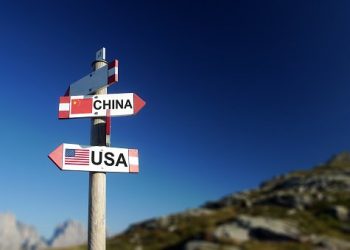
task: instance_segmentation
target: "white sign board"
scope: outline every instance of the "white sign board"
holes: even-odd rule
[[[90,96],[65,96],[60,98],[59,109],[59,119],[79,118],[86,117],[107,117],[107,111],[109,111],[109,116],[124,116],[133,115],[139,112],[140,108],[141,110],[145,104],[145,103],[139,96],[133,93],[125,93],[121,94],[94,95]]]
[[[112,172],[135,173],[139,173],[139,164],[138,151],[137,149],[117,148],[113,148],[102,146],[83,146],[75,144],[62,144],[49,154],[49,158],[54,162],[56,166],[62,170],[88,171],[97,172]]]

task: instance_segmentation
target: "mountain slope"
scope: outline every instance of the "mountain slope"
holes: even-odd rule
[[[74,221],[66,221],[61,225],[57,226],[53,235],[51,239],[47,241],[41,237],[35,228],[18,221],[14,215],[9,213],[5,213],[0,215],[0,250],[39,250],[46,249],[49,247],[62,247],[71,246],[88,242],[87,241],[87,235],[86,231],[82,225],[78,222]]]
[[[136,249],[140,250],[167,249],[203,250],[276,249],[316,249],[320,250],[337,249],[350,249],[350,153],[343,153],[335,156],[325,164],[306,171],[298,171],[276,177],[261,184],[259,188],[244,192],[231,194],[218,200],[205,203],[202,207],[175,214],[146,221],[133,225],[123,233],[112,238],[107,241],[107,249]],[[83,247],[74,249],[87,249]]]
[[[87,242],[87,234],[85,229],[79,222],[71,220],[68,220],[61,225],[57,226],[51,239],[49,242],[49,246],[54,247],[65,247],[75,245],[82,244]]]
[[[0,250],[24,250],[41,249],[46,247],[46,243],[41,238],[37,232],[33,227],[29,226],[17,221],[13,214],[0,214]]]

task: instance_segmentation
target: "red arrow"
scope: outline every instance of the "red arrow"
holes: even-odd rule
[[[60,169],[62,170],[63,162],[62,163],[63,151],[63,144],[61,144],[61,145],[57,147],[54,151],[51,152],[48,156],[53,163]]]
[[[138,113],[145,105],[147,103],[136,94],[133,94],[134,104],[134,114]]]

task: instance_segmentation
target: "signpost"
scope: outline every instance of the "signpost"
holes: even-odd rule
[[[59,169],[64,170],[89,171],[98,172],[111,172],[134,173],[139,173],[138,151],[137,149],[117,148],[113,148],[102,146],[83,146],[75,144],[62,144],[49,154],[49,158],[54,162]]]
[[[106,50],[103,48],[96,52],[96,59],[93,63],[93,72],[70,85],[64,97],[60,97],[59,110],[58,118],[63,119],[91,117],[91,133],[90,142],[91,146],[83,146],[75,144],[62,144],[50,153],[48,156],[60,170],[85,171],[89,171],[89,207],[88,230],[88,250],[106,250],[106,245],[106,172],[139,173],[139,158],[137,149],[117,148],[110,148],[111,142],[110,138],[111,132],[111,117],[133,115],[137,113],[144,107],[145,103],[139,96],[133,93],[113,94],[107,95],[107,87],[118,81],[118,61],[116,60],[109,63],[105,60]]]
[[[110,116],[122,116],[133,115],[137,113],[144,107],[145,103],[137,94],[131,93],[125,93],[121,94],[96,95],[90,96],[66,96],[60,97],[59,108],[59,113],[58,118],[61,119],[77,118],[88,117],[106,117],[108,109],[110,112]]]

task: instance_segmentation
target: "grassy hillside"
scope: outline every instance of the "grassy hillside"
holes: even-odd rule
[[[350,249],[350,154],[344,153],[334,157],[325,164],[307,171],[299,171],[275,177],[271,180],[262,183],[259,188],[245,192],[231,194],[218,200],[205,203],[202,207],[163,217],[153,219],[133,225],[125,232],[107,240],[107,250],[154,250],[158,249],[213,250],[217,249],[236,250],[251,250],[318,249]],[[87,249],[86,245],[63,250],[78,250]]]

